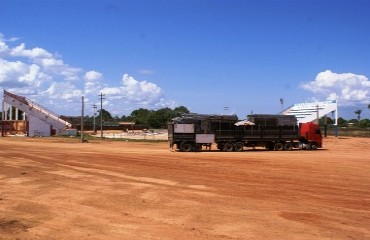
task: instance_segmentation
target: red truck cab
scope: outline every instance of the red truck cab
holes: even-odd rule
[[[318,124],[310,122],[306,123],[301,123],[299,124],[300,130],[300,138],[304,140],[307,145],[308,143],[309,149],[310,149],[314,150],[322,147],[322,136],[320,128]]]

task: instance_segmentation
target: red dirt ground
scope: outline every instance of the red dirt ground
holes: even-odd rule
[[[0,138],[0,239],[167,239],[357,239],[370,239],[370,139],[358,138],[330,138],[324,138],[324,149],[315,151],[300,151],[278,152],[261,150],[238,152],[207,151],[194,153],[171,152],[166,143],[102,141],[98,140],[82,143],[77,139],[45,138],[34,139],[24,138]]]

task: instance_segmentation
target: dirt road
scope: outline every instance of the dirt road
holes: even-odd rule
[[[138,143],[95,140],[85,144],[75,139],[44,138],[40,139],[16,138],[0,138],[0,239],[156,239],[323,239],[370,239],[370,139],[354,138],[326,138],[324,149],[316,151],[291,151],[287,152],[261,151],[227,152],[209,151],[194,153],[170,152],[167,143]]]

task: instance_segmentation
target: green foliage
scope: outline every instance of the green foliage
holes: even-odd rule
[[[187,109],[187,108],[183,106],[178,106],[180,107],[176,107],[173,111],[174,113],[174,117],[178,117],[182,115],[183,114],[187,114],[191,112]]]
[[[334,124],[334,120],[329,117],[321,117],[323,118],[319,119],[319,124],[321,125]]]
[[[150,110],[141,108],[136,110],[135,110],[130,114],[132,121],[133,121],[137,124],[141,124],[148,125],[148,120],[149,116],[152,112],[152,110]]]
[[[137,124],[147,125],[151,128],[166,128],[167,122],[168,122],[173,118],[180,116],[185,113],[189,113],[189,110],[185,107],[183,105],[172,110],[171,108],[163,108],[156,110],[150,110],[142,108],[133,111],[130,116],[125,116],[125,120],[128,121],[132,121],[136,123]]]
[[[96,121],[100,123],[101,118],[103,122],[110,121],[114,120],[113,119],[112,116],[109,112],[104,109],[100,109],[102,110],[98,110],[98,115],[96,117]]]
[[[163,108],[156,111],[154,111],[149,115],[148,120],[148,125],[152,127],[153,128],[166,128],[166,124],[173,118],[175,117],[175,113],[172,109],[168,108]]]
[[[370,120],[368,119],[363,119],[359,121],[358,126],[361,128],[369,128],[370,126]]]
[[[337,121],[338,121],[338,126],[342,127],[347,126],[347,120],[346,120],[341,117],[339,117]]]
[[[358,124],[359,121],[356,119],[351,119],[346,122],[354,125]]]

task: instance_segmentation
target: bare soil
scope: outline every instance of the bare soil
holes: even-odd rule
[[[370,138],[325,138],[324,149],[315,151],[299,150],[284,152],[253,150],[227,153],[212,150],[194,153],[187,153],[170,151],[167,143],[123,142],[108,140],[94,140],[84,144],[78,139],[46,138],[0,138],[0,239],[163,239],[320,239],[370,239]]]

